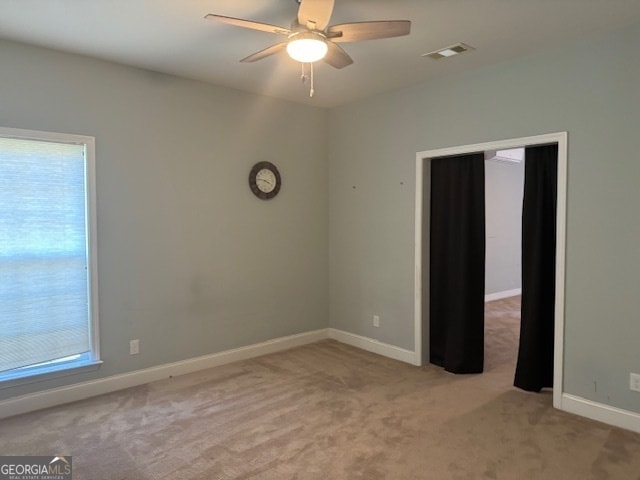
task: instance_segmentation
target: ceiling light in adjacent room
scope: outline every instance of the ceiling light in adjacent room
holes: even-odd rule
[[[508,163],[513,163],[517,164],[523,162],[525,158],[525,149],[523,146],[522,148],[508,149],[507,150],[491,151],[485,152],[485,159],[490,161],[494,161]]]

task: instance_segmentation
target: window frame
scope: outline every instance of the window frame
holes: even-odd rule
[[[90,136],[4,127],[0,126],[0,137],[7,138],[79,145],[84,146],[85,155],[85,216],[87,243],[87,255],[89,272],[87,276],[88,288],[88,321],[90,353],[75,360],[46,363],[21,369],[16,369],[0,374],[0,390],[18,385],[37,382],[98,369],[102,362],[100,358],[98,290],[96,186],[95,137]]]

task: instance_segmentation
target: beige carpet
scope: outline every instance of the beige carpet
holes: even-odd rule
[[[506,364],[510,364],[513,370],[511,382],[515,373],[515,365],[517,360],[520,324],[520,316],[521,296],[516,296],[499,300],[485,303],[485,373]]]
[[[453,376],[434,366],[416,368],[329,340],[288,351],[167,380],[71,404],[0,421],[0,453],[4,455],[73,455],[74,480],[287,479],[560,479],[640,479],[640,435],[553,410],[550,393],[530,394],[511,388],[516,347],[507,340],[517,338],[517,320],[509,310],[507,301],[492,302],[487,323],[487,371],[481,375]]]

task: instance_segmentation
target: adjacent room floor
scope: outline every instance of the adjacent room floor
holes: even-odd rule
[[[497,321],[487,319],[487,371],[481,375],[452,375],[435,366],[415,367],[329,340],[271,355],[149,384],[75,403],[0,421],[0,451],[4,455],[72,455],[75,480],[286,479],[572,479],[640,479],[640,435],[552,409],[551,393],[531,394],[512,388],[518,325],[506,301],[490,304]]]
[[[521,295],[485,303],[485,373],[506,364],[511,365],[513,369],[512,376],[515,375],[515,365],[517,361],[520,324]]]

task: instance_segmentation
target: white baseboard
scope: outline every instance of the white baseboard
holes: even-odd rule
[[[520,288],[488,294],[485,295],[485,302],[488,302],[505,298],[507,298],[518,295],[521,295],[523,289]]]
[[[244,347],[144,369],[90,381],[11,398],[0,402],[0,418],[12,416],[79,400],[135,386],[170,377],[189,373],[284,350],[329,338],[328,328],[314,331],[279,338]]]
[[[640,414],[610,406],[591,401],[581,397],[563,393],[561,399],[561,410],[618,427],[640,433]]]
[[[329,338],[374,353],[414,365],[420,365],[415,352],[404,349],[366,337],[336,329],[328,328],[279,338],[222,352],[99,379],[12,398],[0,402],[0,418],[4,418],[75,401],[131,387],[174,376],[180,375],[277,352]],[[561,410],[615,426],[640,433],[640,414],[594,402],[577,396],[564,393],[561,396]]]
[[[328,337],[343,343],[374,353],[414,365],[418,365],[415,352],[404,349],[369,338],[340,330],[328,328]]]
[[[415,364],[415,352],[409,351],[362,336],[334,329],[321,329],[315,331],[283,337],[248,346],[176,362],[62,387],[55,388],[11,398],[0,402],[0,419],[96,396],[140,385],[174,376],[186,374],[201,370],[277,352],[329,338],[375,353],[411,364]]]

